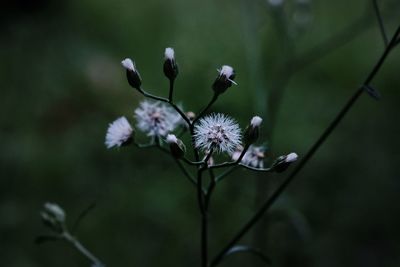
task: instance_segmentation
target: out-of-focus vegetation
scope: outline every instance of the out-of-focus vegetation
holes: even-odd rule
[[[219,66],[229,64],[236,68],[238,85],[231,88],[218,101],[212,110],[226,113],[238,119],[243,128],[251,116],[258,114],[265,116],[263,138],[270,138],[271,154],[278,155],[293,151],[303,155],[366,76],[384,49],[371,1],[310,1],[306,10],[298,10],[294,0],[287,0],[283,11],[265,1],[225,0],[186,1],[180,0],[117,1],[91,0],[75,1],[19,0],[3,2],[0,20],[0,84],[1,88],[0,109],[0,265],[9,267],[42,266],[88,266],[88,262],[68,245],[59,242],[34,245],[34,236],[47,230],[41,225],[38,212],[45,201],[54,201],[65,207],[70,224],[92,202],[98,205],[82,222],[77,234],[81,241],[109,266],[199,266],[199,217],[194,190],[179,171],[172,159],[154,150],[138,150],[132,147],[107,151],[103,143],[107,124],[121,114],[130,117],[142,97],[127,84],[120,60],[128,56],[135,59],[146,89],[160,95],[167,95],[168,83],[162,73],[163,50],[168,46],[174,47],[180,70],[176,86],[176,96],[187,110],[199,111],[212,95],[210,87]],[[378,103],[365,94],[265,219],[267,254],[277,266],[399,266],[400,260],[400,170],[400,148],[398,119],[400,50],[400,46],[391,55],[373,83],[383,96]],[[217,252],[255,209],[255,195],[263,200],[255,186],[266,179],[272,188],[288,173],[277,176],[262,176],[240,170],[220,184],[215,192],[211,212],[211,255]],[[365,18],[361,26],[343,38],[349,41],[300,69],[289,80],[283,63],[306,51],[319,52],[311,49],[361,18]],[[381,0],[380,4],[388,33],[392,33],[399,22],[400,6],[396,0]],[[220,266],[249,266],[250,255],[242,254],[228,259]],[[252,243],[251,233],[243,242]],[[250,260],[255,267],[263,263]]]

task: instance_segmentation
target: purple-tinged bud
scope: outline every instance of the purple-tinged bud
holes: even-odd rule
[[[127,58],[121,61],[122,66],[126,69],[126,73],[128,82],[132,87],[136,89],[141,90],[141,85],[142,81],[139,73],[137,69],[136,68],[134,61],[133,61],[129,58]]]
[[[216,94],[221,94],[223,93],[230,87],[234,84],[236,85],[236,82],[234,81],[235,75],[236,75],[234,70],[231,66],[225,65],[224,65],[218,70],[219,74],[214,82],[212,86],[212,88]]]
[[[292,152],[290,154],[278,157],[272,167],[273,167],[274,170],[279,173],[284,171],[294,162],[298,159],[298,155],[296,153]]]
[[[251,120],[250,125],[248,125],[245,131],[244,136],[244,140],[245,144],[250,145],[254,143],[258,140],[259,136],[259,129],[262,122],[263,121],[261,117],[257,116],[254,116]]]
[[[178,73],[178,67],[175,58],[175,56],[173,48],[166,48],[165,51],[165,62],[164,60],[163,70],[165,75],[168,79],[173,80],[177,77]]]
[[[183,157],[186,151],[186,148],[182,141],[172,134],[168,134],[166,140],[166,141],[169,145],[171,153],[174,158],[179,159]]]

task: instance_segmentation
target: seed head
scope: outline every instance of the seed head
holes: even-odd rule
[[[145,132],[149,136],[153,136],[162,137],[173,131],[181,122],[182,119],[178,113],[172,108],[161,102],[157,101],[153,102],[145,100],[141,102],[139,106],[135,111],[135,117],[137,121],[137,126],[141,131]]]
[[[196,124],[194,131],[195,143],[196,147],[200,148],[204,151],[208,151],[212,149],[216,152],[225,152],[232,153],[235,148],[241,143],[241,134],[239,126],[234,120],[227,116],[222,114],[213,114],[199,120],[198,124]]]
[[[255,146],[251,145],[246,152],[241,161],[242,164],[252,167],[259,168],[263,168],[264,166],[264,162],[266,147],[262,146]],[[234,161],[238,160],[243,150],[243,146],[238,146],[232,156],[231,156]]]

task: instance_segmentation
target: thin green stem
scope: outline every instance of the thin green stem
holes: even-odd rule
[[[197,166],[203,165],[204,163],[204,161],[200,161],[196,162],[191,161],[188,159],[184,157],[181,159],[186,163],[190,165]]]
[[[147,92],[143,89],[142,88],[138,90],[142,95],[151,99],[152,99],[167,103],[173,107],[180,115],[185,122],[187,123],[190,128],[191,124],[190,120],[182,110],[174,103],[168,99],[163,97],[158,97],[160,96],[153,95]]]
[[[208,210],[212,193],[215,188],[216,184],[216,178],[214,173],[212,169],[207,169],[209,170],[210,178],[210,182],[206,193],[205,200],[205,207],[207,213],[208,211]]]
[[[210,169],[224,168],[225,167],[234,166],[239,164],[243,158],[250,146],[249,144],[246,144],[239,157],[237,160],[230,162],[226,162],[209,166]]]
[[[214,94],[212,98],[209,103],[208,103],[206,107],[205,106],[201,112],[200,110],[200,112],[193,121],[192,124],[192,128],[196,122],[201,118],[214,103],[218,98],[219,94],[215,93]]]
[[[233,166],[230,168],[226,170],[222,173],[216,177],[216,181],[217,183],[221,181],[228,175],[237,169],[239,165],[234,165],[236,166]]]
[[[173,100],[174,81],[174,79],[169,79],[169,97],[168,99],[171,104]]]
[[[373,4],[373,6],[378,22],[382,37],[385,47],[387,46],[389,42],[384,25],[383,18],[382,18],[378,3],[377,4],[377,0],[372,0]]]
[[[240,163],[238,166],[242,167],[249,170],[259,172],[272,172],[273,170],[272,166],[271,168],[259,168],[253,167]]]
[[[105,265],[86,248],[73,236],[68,232],[66,231],[64,232],[63,232],[62,236],[64,239],[65,240],[74,246],[78,251],[92,262],[94,266],[99,267],[104,267]]]
[[[175,161],[181,170],[182,171],[189,181],[190,182],[197,187],[197,183],[193,176],[186,170],[186,169],[179,160],[175,159]]]

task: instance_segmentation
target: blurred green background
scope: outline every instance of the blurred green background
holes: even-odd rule
[[[213,107],[212,111],[224,112],[237,119],[243,128],[252,116],[259,114],[264,117],[263,139],[270,145],[270,155],[279,155],[294,151],[302,156],[327,126],[345,102],[364,80],[384,49],[371,1],[285,0],[282,5],[272,5],[280,1],[244,0],[165,1],[45,0],[17,0],[3,2],[0,20],[0,83],[1,87],[0,110],[0,265],[9,267],[42,266],[89,266],[88,261],[66,244],[59,242],[34,245],[34,237],[48,231],[40,222],[39,211],[45,201],[57,202],[67,210],[67,220],[71,224],[81,211],[95,201],[97,206],[81,223],[77,235],[86,246],[109,266],[199,266],[199,214],[194,190],[179,171],[173,160],[155,149],[141,150],[131,147],[107,150],[104,141],[107,124],[123,114],[133,122],[133,111],[142,97],[127,84],[120,62],[125,56],[134,58],[141,73],[145,88],[156,94],[167,96],[168,84],[162,73],[164,47],[174,46],[180,70],[176,86],[176,97],[187,110],[199,111],[213,95],[210,86],[221,64],[230,64],[236,69],[238,86],[231,87]],[[399,89],[400,46],[390,56],[373,83],[383,96],[379,103],[364,94],[325,144],[256,229],[242,240],[242,244],[255,244],[263,249],[275,266],[400,266],[400,194]],[[213,256],[243,223],[272,189],[289,173],[266,177],[242,169],[218,185],[212,202],[210,251]],[[389,36],[399,24],[400,5],[397,0],[381,0],[380,4]],[[262,262],[242,253],[228,259],[220,266],[263,266]]]

